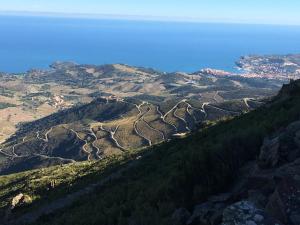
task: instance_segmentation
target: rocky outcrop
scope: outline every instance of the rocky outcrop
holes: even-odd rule
[[[225,209],[223,215],[223,221],[222,225],[273,225],[277,224],[280,225],[280,223],[270,216],[264,211],[260,209],[257,208],[252,202],[246,201],[241,201],[230,206]]]
[[[261,148],[261,151],[257,161],[250,163],[241,169],[241,174],[229,192],[209,198],[206,202],[195,206],[193,211],[191,217],[181,224],[194,225],[271,225],[279,224],[290,225],[300,225],[300,121],[296,121],[271,137],[266,137]]]
[[[277,171],[276,176],[277,182],[275,191],[270,195],[269,200],[265,208],[267,212],[268,212],[273,216],[277,218],[285,224],[289,224],[293,225],[300,224],[300,158],[298,160],[281,168]]]
[[[299,97],[300,93],[299,91],[300,89],[300,80],[290,80],[290,83],[288,84],[284,84],[280,92],[279,93],[278,98],[283,98],[281,99],[288,98],[290,96],[296,96],[298,95]]]
[[[194,209],[192,216],[187,220],[186,224],[191,225],[203,224],[210,225],[216,225],[221,223],[222,221],[222,213],[228,203],[233,201],[232,200],[233,196],[232,193],[226,193],[214,196],[213,196],[205,203],[196,206]]]
[[[266,138],[262,147],[261,150],[258,163],[261,168],[275,167],[278,163],[279,159],[279,146],[280,148],[279,138],[277,137],[273,139]]]
[[[261,149],[260,155],[258,161],[258,166],[262,169],[268,169],[280,166],[285,164],[291,162],[300,157],[300,120],[291,124],[283,131],[274,138],[268,138],[270,137],[265,138],[264,143]]]

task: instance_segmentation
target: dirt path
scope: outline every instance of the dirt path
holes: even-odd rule
[[[25,136],[24,138],[23,136],[22,142],[24,143],[26,140],[27,136]]]
[[[7,157],[12,160],[15,158],[22,158],[29,157],[29,155],[25,156],[20,156],[15,153],[15,146],[17,145],[13,145],[12,150],[12,154],[10,154],[6,152],[3,151],[3,149],[0,149],[0,154],[5,155],[3,156]]]
[[[117,125],[117,127],[115,128],[116,129],[110,132],[111,136],[111,137],[116,144],[118,148],[123,149],[121,150],[126,151],[126,149],[120,145],[118,141],[115,137],[115,135],[118,130],[120,126],[121,125]]]
[[[15,153],[15,149],[16,145],[17,144],[13,145],[12,149],[12,153],[14,157],[15,158],[19,158],[20,156]]]
[[[170,113],[174,110],[176,110],[177,107],[178,109],[178,105],[183,102],[187,101],[187,99],[184,99],[180,101],[172,108],[163,116],[164,118]]]
[[[107,130],[104,128],[102,123],[101,122],[100,127],[101,130],[110,134],[110,137],[115,144],[116,146],[117,147],[123,151],[123,152],[128,151],[125,148],[120,145],[118,141],[115,137],[115,135],[118,130],[120,126],[119,125],[114,129],[116,130]]]
[[[89,143],[88,144],[87,140],[83,139],[79,136],[78,132],[74,131],[76,130],[70,129],[66,129],[69,130],[76,135],[77,138],[82,141],[86,143],[82,146],[82,148],[83,152],[87,154],[88,160],[89,161],[91,161],[91,152],[89,152],[86,148],[86,147]]]
[[[195,123],[199,123],[202,121],[198,121],[195,116],[190,110],[191,109],[192,109],[191,105],[188,104],[186,108],[186,112],[192,117],[195,122]],[[199,110],[197,111],[202,111],[200,110]]]
[[[137,116],[137,120],[135,120],[133,126],[135,131],[137,135],[147,141],[149,146],[152,146],[152,141],[146,137],[138,130],[137,126],[138,122],[141,122],[139,121],[143,120],[144,116],[149,110],[147,110],[144,114],[141,110],[141,107],[146,104],[147,106],[149,103],[144,101],[139,105],[134,104],[138,110],[139,112],[139,114]]]
[[[162,141],[165,141],[166,140],[165,135],[163,132],[155,128],[148,123],[144,118],[143,116],[143,120],[148,127],[152,130],[160,134],[160,135],[162,139]]]
[[[252,108],[249,104],[249,101],[254,102],[261,104],[262,104],[262,102],[256,99],[252,98],[244,98],[243,100],[245,104],[247,107],[247,108],[251,109]]]
[[[178,102],[171,110],[164,115],[159,109],[159,106],[156,106],[156,109],[161,118],[164,123],[173,127],[176,133],[178,132],[178,128],[173,124],[172,124],[165,120],[166,116],[183,101]],[[141,113],[140,107],[145,104],[151,104],[149,103],[144,101],[139,105],[125,101],[126,100],[121,100],[121,102],[123,102],[134,105],[137,109],[138,109],[139,113],[137,117],[140,118],[142,115],[142,111]],[[144,139],[145,139],[144,137],[140,135],[140,134],[134,125],[134,129],[137,134]],[[150,142],[148,141],[150,140],[146,139],[147,142]],[[144,122],[148,123],[145,121],[144,121]],[[165,141],[165,138],[164,139]]]
[[[211,103],[207,102],[204,102],[202,105],[202,109],[201,110],[205,115],[204,119],[207,119],[208,115],[206,111],[205,110],[205,106],[207,106]]]
[[[189,103],[187,101],[183,101],[187,104],[187,108],[186,109],[188,114],[193,117],[193,118],[196,123],[200,123],[201,121],[196,119],[192,112],[190,112],[190,108],[191,109],[195,111],[199,111],[205,114],[204,109],[200,109],[194,107]],[[203,106],[201,107],[203,108]]]
[[[98,159],[102,159],[101,155],[100,154],[101,151],[100,148],[95,145],[95,143],[98,139],[97,136],[93,130],[92,126],[91,128],[90,126],[90,131],[93,137],[94,137],[94,142],[93,140],[92,145],[96,150],[96,158]]]
[[[178,131],[178,128],[173,124],[170,123],[165,120],[165,117],[161,111],[160,112],[158,105],[157,107],[157,111],[160,115],[160,117],[164,123],[165,123],[172,126],[174,129],[175,133],[179,132]]]
[[[166,140],[165,136],[163,132],[155,128],[149,124],[150,123],[146,121],[145,118],[146,114],[150,112],[151,110],[151,109],[149,106],[147,111],[148,112],[146,112],[142,115],[141,120],[146,124],[149,129],[154,131],[160,135],[162,139],[162,141],[165,141]],[[151,141],[151,145],[152,143],[153,142],[149,139],[147,139]],[[148,103],[147,103],[147,104],[151,105]]]
[[[183,118],[177,115],[177,111],[178,109],[177,107],[173,113],[174,117],[182,121],[183,121],[186,126],[185,125],[186,130],[190,132],[191,130],[188,126],[188,125],[187,121]]]
[[[251,108],[249,104],[248,105],[248,101],[251,99],[247,98],[244,98],[243,100],[247,108]]]
[[[0,151],[0,153],[6,157],[13,158],[14,156],[9,154],[9,153],[4,152],[1,148]]]
[[[54,127],[51,127],[45,134],[45,138],[41,138],[38,130],[36,133],[36,135],[37,139],[42,140],[44,142],[48,143],[49,141],[48,135],[51,133]]]
[[[186,128],[189,132],[190,130],[187,125],[187,122],[182,118],[177,115],[176,114],[177,108],[178,110],[178,105],[182,103],[185,103],[187,100],[188,99],[184,99],[180,101],[165,114],[163,115],[158,109],[157,107],[157,109],[159,113],[160,114],[163,121],[168,124],[172,125],[175,129],[175,133],[178,133],[178,129],[175,125],[170,123],[165,120],[166,116],[171,113],[173,112],[173,116],[178,119],[182,121],[186,124]]]

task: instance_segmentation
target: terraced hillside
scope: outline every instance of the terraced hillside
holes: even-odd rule
[[[262,102],[251,99],[221,103],[212,103],[186,99],[178,99],[172,104],[168,101],[164,101],[157,103],[153,101],[140,100],[138,97],[125,99],[109,100],[100,98],[87,105],[77,107],[57,113],[40,120],[22,125],[16,134],[1,146],[0,153],[2,154],[1,171],[2,174],[12,173],[35,168],[46,167],[52,165],[70,163],[77,161],[90,161],[102,159],[111,155],[116,155],[151,146],[167,141],[177,136],[185,136],[186,134],[196,130],[210,121],[214,121],[239,115],[256,107]]]
[[[274,95],[283,82],[275,79],[250,78],[214,70],[204,70],[190,74],[180,72],[174,73],[166,73],[144,68],[139,68],[121,64],[97,66],[58,62],[53,64],[49,70],[32,70],[22,74],[1,74],[0,79],[0,146],[0,175],[53,165],[85,161],[99,160],[111,155],[117,155],[158,144],[176,137],[182,137],[191,132],[214,121],[242,114],[259,106],[264,98]]]
[[[97,65],[79,65],[72,63],[66,63],[58,62],[53,64],[49,70],[33,70],[20,74],[12,74],[0,73],[0,122],[2,126],[0,129],[0,143],[4,142],[17,131],[20,124],[40,119],[59,111],[83,104],[87,104],[99,97],[108,98],[125,98],[143,95],[149,95],[153,96],[157,99],[168,97],[175,98],[180,97],[202,99],[203,102],[207,101],[211,102],[245,98],[249,97],[254,98],[273,95],[275,91],[279,89],[283,82],[275,79],[269,80],[259,78],[255,79],[247,79],[242,76],[213,70],[204,70],[190,74],[184,73],[166,73],[150,69],[133,67],[121,64],[96,66]]]

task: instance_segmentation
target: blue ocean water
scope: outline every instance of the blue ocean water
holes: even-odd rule
[[[0,16],[0,71],[9,72],[23,72],[33,68],[47,68],[49,64],[57,60],[72,61],[80,63],[91,64],[123,63],[138,66],[150,67],[164,71],[185,71],[190,72],[209,67],[219,69],[234,70],[235,62],[241,55],[256,54],[277,54],[300,53],[300,27],[291,26],[252,25],[222,24],[206,24],[196,23],[133,21],[84,19],[8,16]]]

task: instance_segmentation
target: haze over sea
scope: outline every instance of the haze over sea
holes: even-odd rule
[[[0,16],[0,72],[24,72],[32,68],[47,68],[53,61],[72,61],[85,64],[100,64],[121,63],[138,66],[150,67],[164,71],[181,71],[192,72],[206,67],[234,71],[235,62],[241,55],[256,54],[279,54],[300,53],[300,27],[294,26],[225,24],[211,24],[179,22],[161,22],[117,20],[33,17],[11,16]]]

